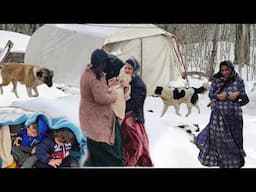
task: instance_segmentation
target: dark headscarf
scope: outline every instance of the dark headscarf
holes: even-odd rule
[[[133,73],[134,75],[138,75],[140,69],[140,65],[136,59],[134,58],[136,57],[131,57],[125,61],[127,62],[125,63],[129,63],[133,68],[134,72]]]
[[[108,81],[110,79],[119,75],[120,70],[124,65],[123,61],[122,61],[116,56],[110,53],[108,53],[102,49],[97,49],[92,53],[91,58],[92,69],[96,75],[97,79],[100,79],[102,72],[106,73],[106,80]]]
[[[238,75],[234,68],[234,66],[232,62],[228,60],[224,60],[226,61],[222,61],[219,65],[219,71],[215,74],[213,75],[213,79],[219,79],[223,81],[228,81],[233,82],[237,76]],[[222,74],[221,73],[221,68],[223,65],[227,66],[229,70],[230,73],[228,78],[224,78]]]
[[[124,62],[121,60],[116,56],[110,53],[108,53],[108,61],[106,66],[104,70],[104,71],[106,74],[106,79],[107,81],[112,78],[115,77],[117,77],[119,75],[120,69],[124,66]]]
[[[108,61],[108,53],[107,53],[102,49],[96,49],[96,51],[95,49],[91,55],[91,59],[92,69],[93,70],[95,74],[97,79],[100,79],[102,72],[104,72]]]
[[[106,62],[108,59],[108,53],[107,53],[102,49],[97,49],[94,51],[93,52],[91,56],[91,64],[94,65],[92,66],[96,68],[100,66],[105,66]]]

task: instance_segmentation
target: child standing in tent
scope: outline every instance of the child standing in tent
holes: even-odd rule
[[[44,139],[46,131],[48,130],[48,126],[44,120],[40,117],[38,117],[38,120],[27,127],[24,127],[17,135],[15,139],[11,150],[11,154],[12,154],[14,159],[18,165],[21,165],[23,169],[24,168],[32,168],[35,163],[37,160],[37,158],[35,154],[36,149],[36,145]]]
[[[36,154],[39,160],[38,161],[36,167],[39,168],[48,168],[69,167],[78,167],[78,163],[77,160],[70,155],[72,149],[76,146],[74,140],[75,142],[75,138],[73,132],[68,128],[59,128],[61,129],[52,130],[49,135],[49,136],[44,139],[41,143],[39,143],[36,149]]]

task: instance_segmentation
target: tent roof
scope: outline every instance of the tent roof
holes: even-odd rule
[[[46,24],[49,26],[61,29],[75,33],[85,34],[89,34],[92,36],[105,38],[111,35],[122,28],[128,25],[126,24]]]
[[[103,38],[104,40],[104,45],[115,42],[127,40],[135,39],[143,37],[158,35],[162,34],[170,37],[174,35],[152,24],[47,24],[49,28],[49,26],[55,28],[61,29],[75,33],[86,34],[94,37]]]
[[[127,27],[125,27],[118,31],[114,33],[105,40],[104,45],[110,43],[127,40],[135,39],[139,38],[152,36],[159,35],[165,35],[170,37],[174,36],[174,35],[152,24],[132,24]]]

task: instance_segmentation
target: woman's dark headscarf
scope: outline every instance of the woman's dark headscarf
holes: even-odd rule
[[[232,62],[227,60],[226,61],[222,61],[219,65],[219,71],[215,74],[213,75],[213,79],[218,79],[220,78],[224,81],[229,81],[233,82],[238,74],[237,73],[234,68],[234,66]],[[229,70],[230,73],[228,78],[224,78],[222,74],[221,73],[221,68],[223,65],[227,66]]]
[[[91,55],[91,62],[90,62],[92,65],[92,69],[95,74],[97,79],[100,79],[102,71],[103,72],[104,72],[108,61],[108,53],[107,53],[102,49],[96,49],[96,51],[95,49]]]
[[[115,77],[117,77],[119,75],[120,69],[124,66],[124,62],[121,60],[116,56],[110,53],[108,55],[108,61],[104,71],[106,74],[106,79],[107,81],[112,78]]]
[[[101,79],[100,78],[102,72],[106,73],[106,79],[107,81],[112,78],[118,76],[121,68],[124,66],[124,63],[116,56],[112,54],[108,53],[102,49],[97,49],[92,53],[91,58],[91,60],[92,68],[95,74],[97,79]]]
[[[134,71],[133,74],[134,75],[138,75],[139,73],[140,68],[140,64],[138,62],[135,58],[136,57],[132,57],[128,59],[127,58],[126,63],[128,63],[132,66]]]

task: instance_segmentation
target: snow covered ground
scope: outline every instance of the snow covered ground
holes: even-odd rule
[[[174,108],[170,107],[165,115],[161,119],[160,116],[163,105],[160,98],[147,97],[144,108],[145,116],[145,125],[149,138],[151,156],[156,168],[207,168],[202,166],[197,159],[198,149],[189,141],[189,134],[183,129],[176,126],[185,124],[188,125],[198,124],[201,130],[205,127],[209,120],[210,114],[210,109],[206,107],[209,101],[207,93],[199,95],[200,109],[202,113],[198,114],[197,109],[193,106],[191,116],[185,117],[187,110],[185,104],[182,104],[180,110],[182,116],[176,115]],[[44,112],[53,117],[62,116],[67,118],[79,126],[78,113],[80,99],[79,90],[78,88],[64,87],[64,91],[59,88],[65,85],[54,83],[52,88],[42,85],[38,87],[39,93],[39,97],[35,98],[28,98],[24,85],[18,84],[18,94],[21,97],[17,99],[11,91],[11,85],[4,87],[4,94],[0,96],[0,106],[20,106],[27,109]],[[250,103],[243,108],[244,114],[244,147],[247,154],[245,168],[256,168],[256,131],[255,127],[256,121],[256,111],[255,107],[256,101],[256,89],[252,90],[255,82],[246,81],[245,83],[247,92],[250,98]],[[16,49],[21,50],[25,50],[29,37],[17,33],[0,31],[0,48],[3,47],[10,38],[15,42]],[[191,86],[200,87],[206,79],[189,78]],[[176,84],[183,84],[181,81]]]

